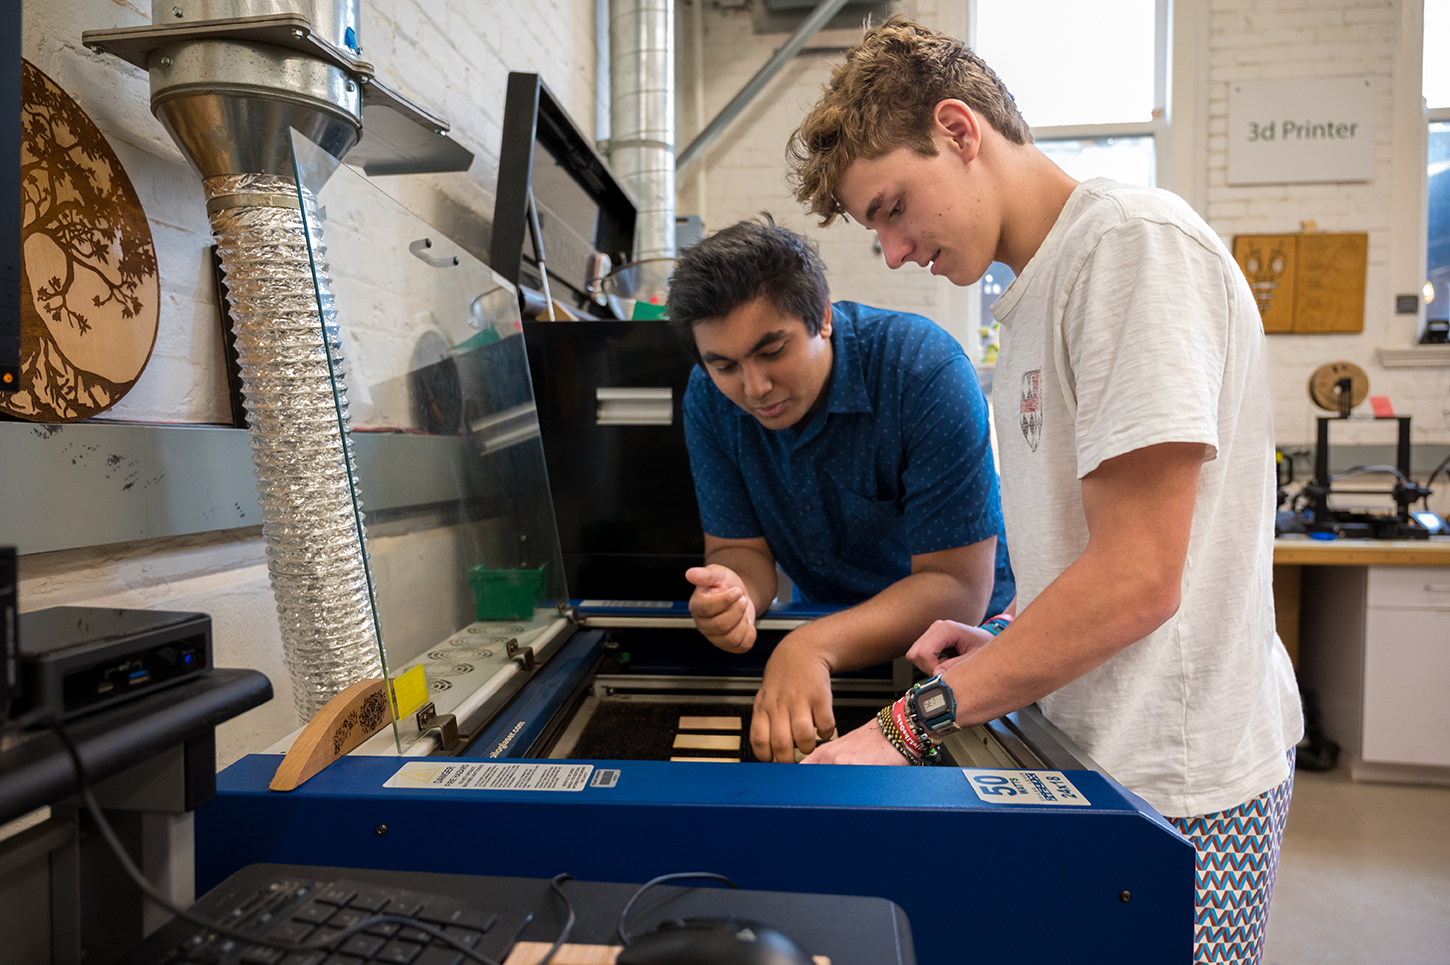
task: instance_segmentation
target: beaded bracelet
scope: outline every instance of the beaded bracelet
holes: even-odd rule
[[[924,762],[918,757],[913,756],[908,749],[903,737],[894,720],[894,711],[895,703],[884,706],[878,714],[877,719],[883,734],[898,752],[912,765],[920,765]]]

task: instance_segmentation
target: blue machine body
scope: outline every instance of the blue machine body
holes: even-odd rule
[[[612,786],[586,786],[574,792],[384,787],[409,758],[352,756],[341,759],[290,793],[266,790],[282,756],[251,754],[217,775],[217,797],[196,812],[197,888],[205,891],[244,865],[260,862],[535,877],[567,873],[588,881],[639,882],[672,871],[714,871],[748,889],[882,896],[902,906],[910,920],[918,961],[930,963],[1029,957],[1089,962],[1185,962],[1191,960],[1194,928],[1194,849],[1148,805],[1097,770],[1062,771],[1088,804],[1083,806],[999,802],[977,794],[964,769],[621,761],[526,761],[521,759],[587,677],[602,646],[600,631],[579,632],[545,664],[472,745],[474,757],[429,759],[443,766],[490,762],[587,764],[619,773]]]

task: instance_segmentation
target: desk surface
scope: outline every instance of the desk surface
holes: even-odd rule
[[[90,780],[95,784],[172,747],[198,737],[209,737],[218,724],[271,699],[271,681],[255,670],[213,668],[184,681],[100,711],[72,719],[66,726],[76,742]],[[16,736],[14,745],[0,749],[0,824],[77,791],[73,764],[59,738],[50,731],[35,731]]]
[[[1288,539],[1280,538],[1275,540],[1273,562],[1277,565],[1359,565],[1450,566],[1450,541],[1434,540],[1345,540],[1325,541],[1310,539]]]

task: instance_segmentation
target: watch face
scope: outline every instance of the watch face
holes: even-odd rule
[[[947,702],[946,695],[939,689],[933,689],[918,696],[918,707],[923,718],[930,719],[942,714],[947,709]]]

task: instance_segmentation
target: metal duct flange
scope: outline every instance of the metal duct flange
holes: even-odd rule
[[[357,0],[151,0],[152,23],[158,25],[224,21],[256,17],[301,13],[307,17],[311,30],[337,47],[360,53]]]
[[[357,82],[339,67],[283,48],[238,41],[203,40],[174,43],[155,50],[149,57],[152,110],[204,178],[242,174],[293,175],[290,129],[294,128],[339,159],[358,141],[361,128],[361,94]]]

